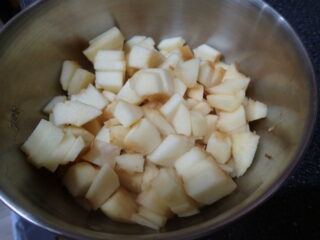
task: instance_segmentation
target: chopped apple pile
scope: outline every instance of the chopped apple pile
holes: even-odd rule
[[[89,42],[89,47],[82,52],[93,63],[94,74],[82,68],[77,62],[69,60],[63,62],[60,80],[61,88],[66,91],[66,96],[55,96],[42,111],[49,115],[49,120],[41,120],[30,136],[22,146],[22,151],[26,153],[28,161],[38,168],[44,167],[53,173],[64,164],[62,182],[73,197],[87,209],[100,210],[112,220],[128,223],[135,223],[157,230],[164,226],[169,218],[174,216],[187,217],[198,213],[201,207],[212,204],[233,192],[236,188],[235,178],[242,176],[252,164],[259,142],[259,137],[255,132],[250,130],[249,122],[267,117],[267,106],[263,103],[246,97],[246,91],[251,79],[238,71],[236,63],[229,65],[221,61],[221,53],[205,43],[191,50],[182,37],[163,39],[155,48],[155,42],[151,37],[135,36],[126,41],[123,35],[118,28],[114,27]]]

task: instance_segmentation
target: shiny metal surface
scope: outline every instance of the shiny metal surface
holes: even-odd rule
[[[1,78],[0,125],[0,198],[15,211],[36,224],[64,235],[80,239],[189,239],[211,232],[241,216],[252,209],[272,194],[289,174],[301,157],[311,135],[316,115],[317,97],[314,75],[310,61],[300,41],[285,20],[266,4],[257,0],[104,0],[52,0],[42,2],[20,15],[4,29],[0,35],[0,74]],[[201,214],[188,218],[170,220],[165,228],[157,233],[139,226],[122,224],[111,221],[98,212],[89,214],[76,205],[55,176],[43,170],[39,171],[26,163],[19,147],[42,117],[41,109],[53,96],[61,93],[58,81],[61,63],[65,59],[76,59],[85,67],[91,67],[81,52],[87,45],[88,40],[109,28],[116,23],[127,37],[136,34],[152,36],[157,40],[166,37],[182,35],[193,48],[204,41],[212,45],[224,53],[227,62],[238,61],[242,70],[253,79],[249,91],[249,95],[268,104],[270,111],[267,119],[255,123],[253,127],[262,136],[260,146],[254,163],[246,175],[237,180],[238,188],[233,194],[214,205],[203,209]],[[268,159],[265,154],[271,155],[273,159]],[[274,125],[274,131],[267,130]]]

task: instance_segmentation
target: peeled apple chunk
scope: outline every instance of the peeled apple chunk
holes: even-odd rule
[[[176,67],[175,72],[178,78],[182,80],[188,88],[194,87],[196,85],[199,73],[200,64],[200,60],[198,58],[194,58],[194,59],[189,60],[180,64]]]
[[[158,66],[162,63],[164,59],[162,55],[158,51],[151,49],[135,45],[131,50],[128,56],[128,66],[134,68],[140,69],[157,67]]]
[[[182,183],[176,174],[175,174],[173,169],[161,168],[158,176],[154,180],[152,184],[153,187],[162,200],[168,205],[171,211],[179,215],[192,211],[197,210],[197,207],[194,201],[187,196],[184,190]]]
[[[158,45],[158,49],[163,50],[170,51],[181,47],[185,44],[185,40],[183,38],[179,37],[172,37],[174,38],[169,38],[161,40],[159,44]]]
[[[63,62],[62,69],[60,77],[60,82],[63,90],[67,91],[71,80],[73,76],[76,71],[76,70],[80,68],[80,66],[77,62],[73,61],[72,61],[67,60]]]
[[[119,180],[117,175],[114,171],[110,166],[109,164],[105,164],[99,171],[96,177],[93,181],[85,197],[91,202],[93,209],[98,209],[115,191],[120,185]]]
[[[164,226],[166,224],[167,218],[164,216],[162,216],[148,209],[143,207],[139,207],[138,212],[138,214],[151,222],[159,227],[159,228]]]
[[[245,111],[243,106],[240,106],[238,109],[233,112],[220,112],[217,124],[217,128],[222,131],[225,132],[229,132],[238,128],[246,124],[246,118]]]
[[[245,92],[242,90],[241,90],[235,94],[228,95],[226,94],[218,94],[208,95],[207,98],[209,105],[220,110],[230,112],[235,111],[242,103],[245,96]]]
[[[128,127],[130,126],[139,120],[143,116],[143,112],[141,108],[137,106],[123,101],[119,101],[116,106],[114,112],[114,116],[123,126]]]
[[[170,121],[171,121],[175,114],[180,104],[183,103],[184,100],[183,97],[178,94],[173,94],[170,99],[160,108],[160,112]]]
[[[207,158],[195,163],[195,164],[190,167],[186,174],[182,174],[185,189],[188,195],[199,203],[209,205],[228,195],[236,189],[236,185],[233,181],[211,158]]]
[[[228,135],[218,132],[214,132],[210,137],[207,144],[206,149],[206,151],[210,153],[218,163],[223,164],[224,164],[230,159],[231,155],[231,147],[232,145],[230,137]]]
[[[249,99],[246,105],[246,113],[247,119],[249,122],[261,119],[266,117],[267,115],[267,107],[264,103],[250,99]]]
[[[187,136],[191,136],[192,130],[191,121],[191,117],[190,112],[187,107],[183,104],[180,104],[172,120],[172,124],[178,134],[182,134]]]
[[[130,193],[123,188],[121,187],[116,190],[116,191],[100,208],[102,212],[108,216],[110,218],[117,221],[128,223],[132,223],[131,218],[132,215],[137,212],[138,207],[134,199]]]
[[[114,93],[118,93],[122,87],[123,86],[124,78],[124,72],[118,71],[98,71],[100,72],[96,72],[96,87],[100,89],[102,89],[113,92]]]
[[[201,60],[205,60],[213,62],[215,62],[219,60],[221,56],[221,53],[215,49],[206,44],[203,44],[198,47],[194,49],[193,50],[196,58],[200,58]]]
[[[132,151],[143,154],[149,154],[155,150],[161,142],[161,137],[159,132],[155,126],[148,120],[144,118],[137,123],[137,124],[133,126],[126,136],[124,142],[125,148]]]
[[[174,128],[172,126],[159,111],[148,107],[145,107],[143,108],[145,117],[152,123],[154,124],[163,136],[168,136],[166,135],[174,134],[175,132]]]
[[[161,166],[170,167],[174,166],[174,163],[176,159],[177,159],[191,148],[194,144],[194,140],[185,136],[181,135],[168,135],[162,142],[147,158],[152,162],[156,164]]]
[[[113,27],[104,33],[100,35],[94,39],[90,41],[90,45],[87,49],[83,51],[83,54],[92,62],[93,62],[99,50],[122,50],[124,41],[124,37],[120,31],[117,27]]]
[[[52,111],[54,107],[57,103],[63,102],[67,100],[66,96],[55,96],[46,106],[43,110],[45,113],[50,114]]]
[[[143,172],[144,168],[144,164],[145,160],[142,154],[123,154],[121,155],[116,157],[116,163],[118,167],[127,171],[136,172]]]
[[[52,111],[53,115],[53,121],[56,125],[71,124],[79,127],[101,115],[102,113],[100,110],[95,107],[82,103],[78,101],[67,101],[65,102],[56,104]]]
[[[231,136],[232,142],[232,154],[234,161],[234,166],[235,176],[238,177],[242,176],[250,166],[251,165],[257,149],[259,141],[259,136],[251,132],[246,132],[242,133],[234,134]]]
[[[116,172],[119,178],[120,184],[129,191],[133,193],[139,194],[141,191],[142,190],[143,174],[141,173],[136,172],[128,171],[121,169],[118,165],[115,169]]]
[[[63,177],[63,183],[71,194],[75,197],[84,197],[92,183],[96,176],[99,171],[99,170],[90,164],[86,162],[78,162],[71,166],[66,172]]]
[[[78,68],[74,73],[69,83],[68,88],[67,90],[69,95],[80,93],[81,89],[86,88],[91,82],[92,84],[95,78],[95,75],[88,71],[80,68]]]

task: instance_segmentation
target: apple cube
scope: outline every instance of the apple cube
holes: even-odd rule
[[[166,224],[167,218],[156,213],[148,209],[143,207],[139,207],[138,212],[138,214],[148,220],[154,224],[159,227],[163,227]]]
[[[123,154],[121,155],[116,157],[116,163],[119,168],[130,172],[143,172],[144,168],[144,164],[145,160],[142,154]]]
[[[130,221],[132,215],[136,213],[138,207],[134,199],[130,193],[123,188],[121,187],[116,190],[116,191],[100,208],[103,213],[113,220],[128,223],[132,223],[131,219]]]
[[[71,194],[75,197],[84,197],[87,192],[93,181],[96,177],[99,171],[99,170],[90,164],[86,162],[78,162],[73,165],[67,169],[67,170],[63,177],[63,183]]]
[[[94,66],[95,70],[106,71],[125,71],[126,67],[124,53],[123,51],[108,50],[106,51],[99,51],[96,56],[94,62]]]
[[[231,136],[232,142],[232,153],[234,161],[235,176],[238,177],[242,176],[250,166],[251,165],[257,149],[259,141],[259,136],[251,132],[247,132],[243,133],[234,134]]]
[[[114,101],[116,97],[116,94],[110,91],[104,90],[102,93],[105,98],[110,102]]]
[[[144,217],[138,214],[133,214],[131,217],[131,221],[137,224],[150,228],[155,230],[159,230],[160,227]]]
[[[149,161],[147,161],[145,165],[145,168],[143,173],[142,180],[141,188],[143,191],[149,188],[150,187],[153,180],[158,174],[159,173],[159,169],[156,165]]]
[[[206,147],[206,151],[210,153],[219,164],[224,164],[230,159],[231,155],[231,140],[229,136],[225,134],[218,132],[213,132],[208,141],[208,143]]]
[[[194,140],[190,138],[180,135],[168,135],[162,142],[152,153],[153,154],[148,155],[148,160],[156,164],[161,166],[170,167],[174,166],[174,163],[176,160],[178,158],[186,152],[190,150],[190,149],[194,144]]]
[[[56,125],[71,124],[79,127],[80,126],[90,121],[98,116],[102,114],[102,112],[98,109],[92,106],[76,101],[67,101],[65,102],[56,104],[54,108],[53,109],[53,120]]]
[[[174,128],[171,125],[159,111],[148,107],[143,107],[145,117],[152,123],[154,124],[163,136],[168,136],[166,135],[174,134],[175,132]]]
[[[45,120],[41,120],[30,136],[28,138],[21,148],[23,152],[25,152],[29,157],[30,162],[35,166],[39,168],[40,167],[46,167],[46,163],[51,160],[50,155],[57,147],[60,143],[64,137],[64,133],[63,130],[57,127],[51,123]]]
[[[200,113],[195,111],[191,111],[190,113],[191,127],[192,132],[192,136],[198,139],[202,139],[206,134],[208,129],[206,118],[201,114]]]
[[[67,60],[63,62],[62,69],[60,77],[60,82],[63,90],[67,91],[69,87],[70,82],[76,71],[76,70],[80,68],[80,66],[77,62],[73,61],[72,61]]]
[[[194,55],[192,51],[188,45],[184,45],[186,46],[181,47],[179,50],[182,55],[182,56],[184,60],[185,61],[189,60],[195,57],[194,56]]]
[[[160,132],[157,129],[150,121],[144,118],[137,123],[137,124],[133,126],[126,136],[125,138],[124,145],[125,143],[125,148],[132,151],[143,154],[149,154],[155,150],[161,142]]]
[[[186,191],[189,196],[201,204],[205,204],[208,205],[213,203],[228,195],[236,189],[236,185],[230,177],[224,173],[216,163],[210,158],[206,158],[194,164],[187,174],[181,175],[183,176],[184,186]]]
[[[110,143],[112,144],[120,147],[123,148],[125,147],[125,138],[128,133],[130,129],[126,127],[122,126],[113,126],[109,128],[110,134]]]
[[[250,99],[249,99],[245,109],[246,109],[246,114],[248,122],[258,120],[266,117],[267,115],[267,107],[264,103]]]
[[[107,126],[105,127],[110,128],[116,126],[121,126],[121,123],[115,118],[110,118],[110,119],[104,122],[104,126]]]
[[[182,97],[184,96],[187,90],[187,86],[179,79],[178,78],[174,78],[173,80],[174,90],[175,93],[180,95]]]
[[[116,106],[114,112],[114,116],[123,126],[128,127],[132,125],[136,122],[143,116],[143,112],[141,108],[137,106],[123,101],[119,101]]]
[[[101,128],[102,127],[100,123],[97,119],[94,119],[90,121],[83,125],[82,127],[90,132],[94,135],[97,135]]]
[[[111,142],[110,137],[110,129],[105,126],[104,127],[103,126],[97,134],[95,138],[97,140],[102,141],[108,143],[110,143]]]
[[[121,149],[117,146],[110,144],[106,142],[95,139],[91,147],[90,151],[89,151],[81,158],[89,162],[91,162],[101,167],[107,164],[108,164],[112,167],[116,166],[115,165],[115,161],[116,157],[120,155],[120,153]]]
[[[202,102],[197,102],[197,104],[196,105],[192,107],[192,110],[200,113],[204,116],[208,115],[212,110],[212,109],[208,103],[204,101],[200,101]]]
[[[207,123],[207,132],[203,140],[204,143],[207,144],[209,139],[210,138],[212,133],[216,131],[216,125],[218,120],[218,116],[213,114],[209,114],[205,116]]]
[[[208,95],[207,98],[209,105],[220,110],[230,112],[235,111],[242,103],[245,96],[245,92],[242,90],[241,89],[238,93],[231,95],[216,94]]]
[[[51,101],[47,104],[43,110],[43,112],[46,112],[44,113],[50,114],[52,111],[54,107],[57,103],[63,102],[67,100],[66,96],[56,96],[54,97],[53,97]]]
[[[128,190],[134,193],[138,194],[140,193],[142,189],[141,187],[142,185],[143,175],[142,173],[132,172],[131,171],[129,172],[119,168],[118,166],[115,170],[119,178],[120,184]]]
[[[72,101],[77,101],[90,105],[99,109],[105,108],[108,103],[107,99],[93,86],[90,83],[89,86],[85,89],[84,89],[77,94],[76,95],[72,95],[71,98]]]
[[[145,208],[146,208],[159,215],[169,217],[171,213],[170,209],[166,203],[160,198],[156,191],[152,188],[149,188],[144,191],[140,193],[137,197],[137,201],[139,204]]]
[[[184,102],[184,101],[183,97],[178,94],[173,94],[170,99],[160,108],[160,112],[170,121],[172,120],[180,104]]]
[[[118,93],[116,98],[120,100],[123,100],[129,103],[138,105],[139,104],[143,101],[142,97],[138,95],[134,89],[132,88],[131,84],[131,80],[130,78],[120,90]]]
[[[154,48],[155,44],[155,41],[150,37],[148,37],[146,38],[140,42],[136,44],[136,45],[150,49],[156,49]]]
[[[109,164],[105,164],[99,171],[96,177],[93,181],[85,196],[91,203],[93,207],[93,209],[98,209],[116,190],[120,185],[119,179],[117,175],[110,165]]]
[[[243,125],[239,127],[228,132],[229,136],[230,135],[238,133],[250,132],[250,129],[249,124],[244,124],[246,125]]]
[[[196,58],[195,58],[182,63],[177,66],[175,70],[175,74],[176,74],[178,78],[182,80],[188,88],[194,87],[196,84],[198,78],[200,65],[200,60]]]
[[[171,51],[178,48],[182,47],[185,43],[185,40],[183,38],[179,37],[172,37],[174,38],[169,38],[161,40],[159,44],[158,45],[158,49],[162,50]]]
[[[128,53],[130,52],[133,46],[138,44],[146,39],[146,36],[135,35],[125,42],[124,47],[125,52]]]
[[[75,137],[82,137],[83,141],[84,141],[85,147],[89,146],[94,139],[94,135],[85,129],[80,127],[68,126],[67,127],[63,127],[63,132],[64,130],[65,134],[70,134],[74,136]]]
[[[172,120],[172,124],[178,134],[183,134],[187,136],[191,136],[191,120],[190,113],[188,109],[184,104],[180,104]]]
[[[108,104],[106,108],[103,110],[103,114],[99,117],[101,117],[105,119],[109,119],[114,118],[114,117],[113,113],[117,103],[116,99],[115,101],[112,102]]]
[[[163,62],[164,58],[158,51],[151,49],[135,45],[131,50],[128,56],[128,66],[131,67],[140,69],[147,68],[151,68],[159,66]]]
[[[201,101],[203,98],[204,93],[204,89],[203,85],[199,84],[197,84],[191,88],[188,89],[187,94],[188,97],[191,98]]]
[[[97,88],[102,89],[113,92],[114,93],[118,93],[122,87],[123,86],[124,76],[124,72],[118,71],[105,71],[101,72],[99,71],[97,72],[96,73],[96,86]]]
[[[120,31],[117,27],[113,27],[104,33],[100,35],[94,39],[90,41],[90,46],[82,52],[91,62],[93,62],[99,50],[122,50],[124,41],[124,37]]]
[[[217,128],[222,131],[225,132],[229,132],[238,128],[246,124],[246,118],[245,111],[243,106],[240,106],[238,109],[232,112],[220,112],[217,124]]]
[[[165,69],[155,68],[149,68],[142,71],[153,73],[159,74],[159,75],[161,79],[164,91],[167,95],[172,95],[174,92],[173,77],[171,71]]]
[[[218,61],[221,57],[221,53],[215,49],[211,47],[206,44],[203,44],[194,49],[193,50],[196,58],[200,58],[201,60],[205,60],[209,61],[214,62]]]
[[[95,75],[90,72],[81,68],[78,68],[74,73],[69,83],[68,88],[68,94],[70,95],[79,93],[82,90],[80,89],[86,88],[89,84],[93,82],[95,78]]]
[[[195,99],[189,98],[186,99],[186,104],[189,109],[191,109],[197,105],[197,104],[201,102]]]
[[[169,54],[164,61],[160,66],[160,68],[167,69],[172,69],[176,68],[177,65],[183,61],[182,58],[181,53],[177,52],[173,52]]]
[[[196,204],[187,196],[184,190],[182,183],[178,177],[175,173],[173,169],[161,168],[159,173],[152,183],[153,187],[162,200],[168,205],[171,211],[177,214],[182,214],[198,208],[197,207]]]
[[[208,156],[207,155],[201,148],[197,147],[193,147],[192,149],[185,153],[177,159],[174,165],[177,172],[180,176],[182,176],[188,172],[191,171],[194,164],[206,158]]]

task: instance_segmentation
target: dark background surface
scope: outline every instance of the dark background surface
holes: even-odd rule
[[[320,134],[320,121],[318,119],[315,131],[309,147],[305,155],[294,172],[280,189],[268,200],[252,212],[208,237],[201,238],[201,240],[224,240],[233,239],[242,240],[287,239],[304,239],[311,240],[315,239],[320,240]],[[313,63],[316,75],[320,77],[320,0],[265,0],[274,8],[287,20],[299,35],[307,50]],[[7,20],[14,11],[9,12],[4,7],[4,0],[0,0],[0,14]],[[319,78],[317,76],[318,85],[320,85]]]
[[[210,236],[200,239],[203,240],[227,240],[231,239],[244,240],[253,240],[302,239],[311,240],[320,239],[320,120],[318,119],[312,140],[311,138],[311,143],[299,165],[282,187],[268,200],[252,212]],[[320,0],[265,0],[274,8],[288,21],[298,34],[307,50],[313,63],[318,83],[318,91],[320,82]],[[320,112],[318,108],[318,116]]]

